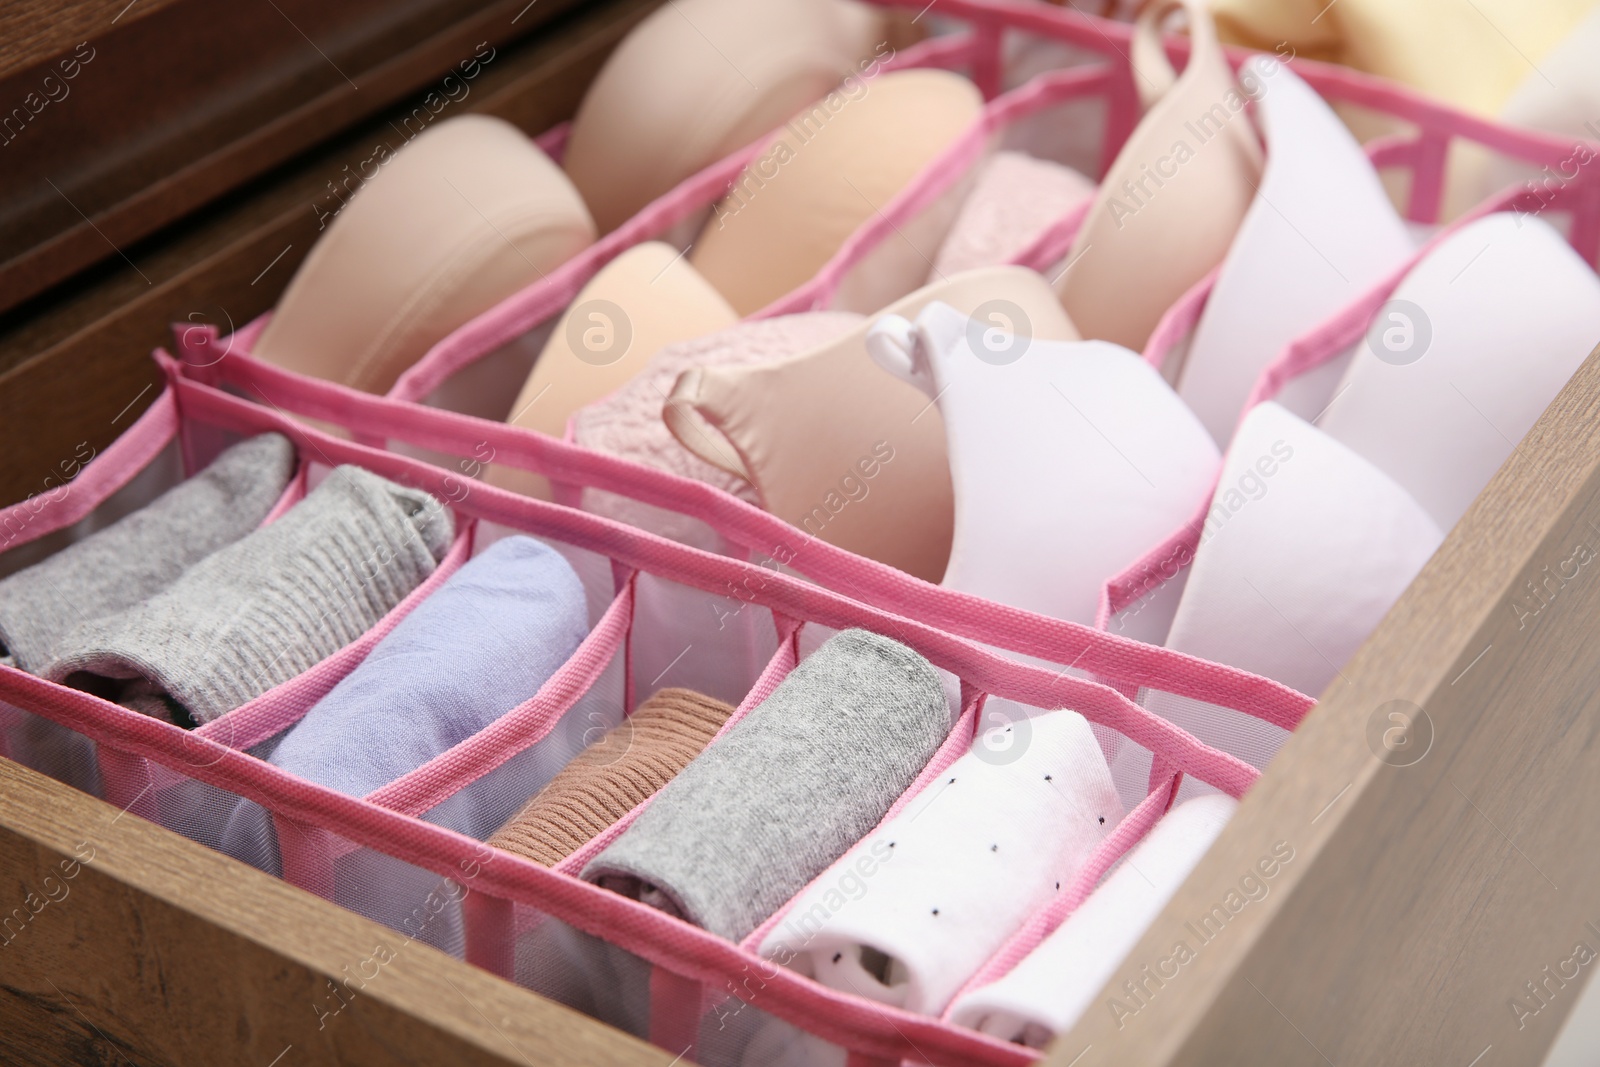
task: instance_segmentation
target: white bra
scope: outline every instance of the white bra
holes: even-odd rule
[[[898,315],[881,318],[868,335],[868,350],[880,367],[923,390],[943,414],[955,504],[954,536],[944,586],[1070,621],[1093,624],[1103,583],[1193,514],[1205,498],[1220,456],[1204,429],[1150,364],[1129,351],[1105,342],[1053,342],[1007,335],[940,302],[921,311],[914,325]]]
[[[1259,404],[1245,416],[1231,444],[1166,644],[1168,648],[1245,669],[1313,695],[1323,692],[1443,540],[1440,528],[1402,487],[1354,452],[1274,402]],[[1288,736],[1286,731],[1246,714],[1158,691],[1151,694],[1147,707],[1206,741],[1263,768]]]
[[[1402,281],[1359,345],[1337,393],[1317,426],[1383,471],[1414,496],[1442,530],[1454,525],[1600,339],[1600,279],[1548,224],[1539,219],[1499,213],[1469,224],[1443,242]]]
[[[1366,155],[1330,107],[1293,72],[1271,58],[1257,57],[1245,63],[1240,76],[1253,75],[1261,86],[1256,116],[1267,144],[1267,159],[1260,186],[1223,263],[1185,358],[1178,390],[1222,448],[1232,436],[1246,400],[1259,374],[1296,336],[1318,324],[1403,262],[1415,248]],[[1337,375],[1312,373],[1294,386],[1313,418],[1332,397]]]

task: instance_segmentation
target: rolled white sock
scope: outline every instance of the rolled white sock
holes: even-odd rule
[[[1067,885],[1123,812],[1101,750],[1086,720],[1071,710],[1056,710],[992,726],[973,747],[890,821],[859,843],[806,889],[761,945],[761,953],[833,988],[922,1014],[937,1015],[972,974],[1036,911]]]
[[[1070,917],[1005,976],[960,998],[952,1013],[953,1022],[1005,1040],[1040,1048],[1075,1024],[1224,827],[1238,805],[1232,798],[1215,793],[1185,802],[1166,814],[1120,865]]]

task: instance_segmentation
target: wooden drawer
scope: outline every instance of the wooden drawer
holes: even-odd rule
[[[1600,357],[1591,355],[1245,799],[1232,822],[1081,1023],[1050,1051],[1050,1064],[1540,1063],[1581,991],[1581,975],[1533,1001],[1526,986],[1573,956],[1575,943],[1600,946],[1600,823],[1587,810],[1588,789],[1600,786],[1599,586],[1587,567],[1549,584],[1534,613],[1516,602],[1583,547],[1600,553]],[[673,1056],[415,942],[353,997],[331,1001],[332,983],[369,955],[385,928],[37,774],[0,759],[0,1040],[7,1062],[282,1065],[314,1063],[672,1064]],[[362,154],[370,125],[344,135],[142,248],[137,272],[117,269],[13,316],[0,338],[0,503],[20,499],[85,435],[102,448],[153,398],[155,374],[144,354],[190,313],[240,324],[270,306],[316,234],[308,204],[329,174]],[[568,115],[609,48],[652,5],[648,0],[590,3],[502,52],[469,105],[537,131]],[[1379,760],[1382,732],[1409,721],[1422,758],[1403,766]],[[1262,896],[1240,897],[1239,881],[1276,848],[1293,852]],[[1220,906],[1227,915],[1197,938],[1196,921]],[[1518,1014],[1514,997],[1539,1010]]]

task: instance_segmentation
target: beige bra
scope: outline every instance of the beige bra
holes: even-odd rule
[[[616,49],[586,93],[572,125],[564,163],[602,232],[609,232],[650,202],[695,172],[764,135],[847,79],[869,74],[890,50],[886,12],[847,0],[673,0],[639,23]]]
[[[792,117],[717,205],[690,252],[690,261],[742,316],[752,314],[809,280],[838,250],[849,235],[878,212],[927,165],[981,117],[983,97],[968,79],[943,70],[919,69],[883,74],[868,83],[858,81],[840,87]],[[925,279],[930,261],[955,213],[953,204],[930,233],[907,238],[925,245],[925,251],[900,257],[898,263],[873,262],[873,283],[886,301],[911,291]]]
[[[626,250],[593,277],[559,319],[507,415],[507,423],[561,438],[573,413],[616,391],[636,375],[661,347],[733,326],[739,317],[671,245],[651,241]],[[495,467],[489,473],[491,483],[532,495],[549,497],[549,483],[532,473]]]
[[[1247,97],[1236,84],[1209,19],[1197,0],[1157,0],[1141,12],[1133,41],[1135,79],[1148,110],[1110,167],[1055,286],[1063,305],[1085,338],[1111,341],[1139,352],[1167,308],[1222,261],[1253,197],[1263,166],[1261,146],[1245,107]],[[1159,19],[1179,3],[1188,12],[1192,51],[1182,76],[1175,76],[1159,40]]]
[[[387,392],[399,375],[451,331],[566,260],[594,241],[594,225],[577,193],[560,169],[521,132],[500,119],[472,114],[438,123],[393,154],[338,214],[295,275],[252,351],[256,357],[291,370],[372,392]]]
[[[936,583],[943,577],[951,546],[953,507],[944,428],[938,408],[916,388],[877,368],[865,349],[871,317],[835,341],[788,359],[755,365],[691,369],[680,377],[662,415],[680,443],[709,463],[749,480],[767,510],[812,536]],[[939,300],[972,317],[984,339],[1011,353],[1021,341],[1005,335],[1072,341],[1079,337],[1043,277],[1022,267],[995,267],[966,272],[921,289],[882,310],[911,319],[927,304]]]

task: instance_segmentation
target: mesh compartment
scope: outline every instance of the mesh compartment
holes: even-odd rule
[[[0,756],[21,764],[92,796],[103,797],[98,755],[94,742],[50,720],[10,705],[0,704]]]

